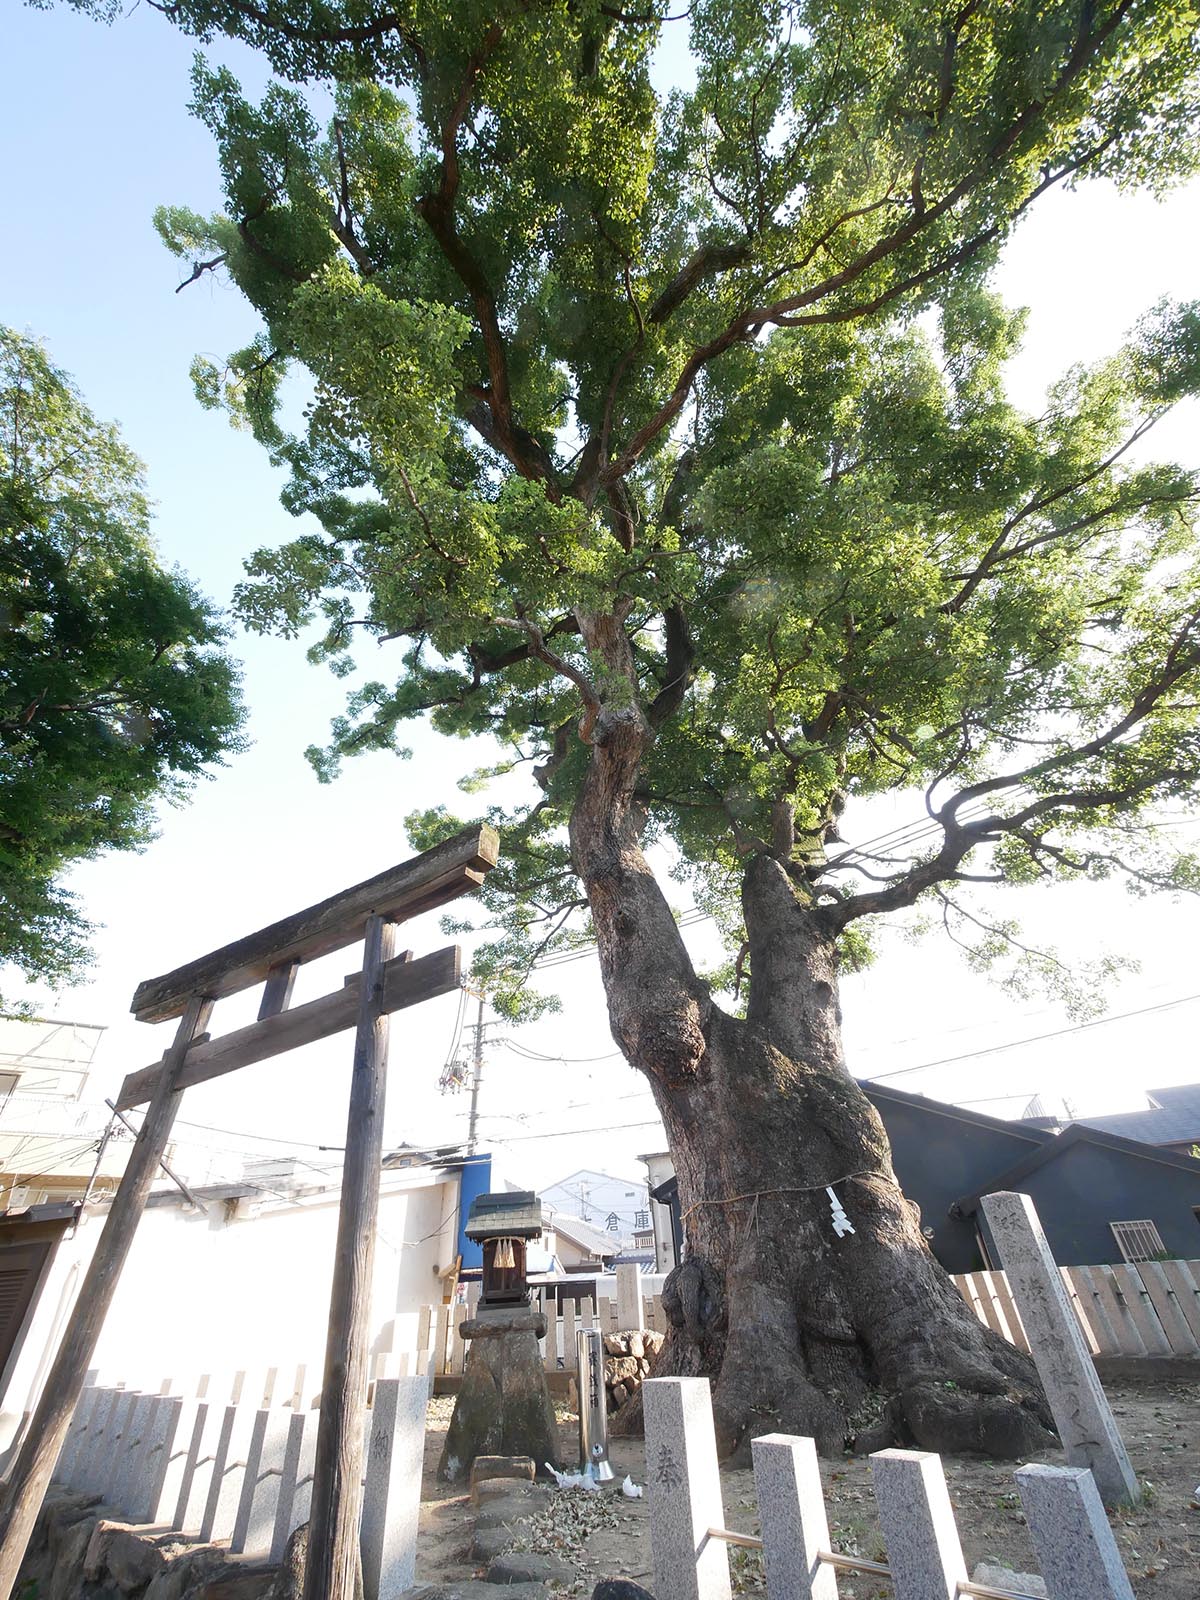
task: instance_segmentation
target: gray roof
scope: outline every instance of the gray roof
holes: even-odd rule
[[[1095,1117],[1078,1118],[1084,1125],[1117,1135],[1156,1145],[1180,1144],[1191,1142],[1200,1143],[1200,1083],[1150,1090],[1147,1095],[1152,1104],[1146,1110]]]
[[[620,1252],[623,1241],[618,1235],[562,1213],[556,1213],[546,1226],[561,1234],[597,1258],[614,1256]]]

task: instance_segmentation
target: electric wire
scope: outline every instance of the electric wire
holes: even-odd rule
[[[873,1083],[916,1072],[1005,1052],[1025,1045],[1079,1033],[1112,1023],[1167,1010],[1200,1000],[1200,992],[1125,1012],[1087,1021],[1037,1035],[971,1051],[954,1056],[873,1075],[863,1081]]]

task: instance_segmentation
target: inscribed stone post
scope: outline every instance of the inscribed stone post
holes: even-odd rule
[[[1078,1468],[1057,1468],[1039,1464],[1019,1468],[1015,1475],[1019,1494],[1049,1593],[1057,1600],[1133,1600],[1133,1592],[1090,1470]]]
[[[1005,1191],[983,1197],[985,1215],[1028,1334],[1032,1354],[1069,1463],[1091,1468],[1102,1497],[1108,1504],[1135,1503],[1139,1497],[1137,1481],[1030,1197],[1023,1194]]]
[[[376,1384],[369,1439],[361,1535],[364,1600],[395,1600],[413,1586],[429,1388],[423,1375],[382,1380]]]
[[[641,1331],[644,1326],[640,1268],[634,1263],[627,1263],[616,1266],[617,1313],[619,1331]]]
[[[647,1489],[656,1600],[730,1600],[731,1590],[726,1545],[708,1536],[709,1527],[725,1525],[708,1379],[692,1378],[649,1379],[642,1387],[646,1444]]]
[[[889,1566],[895,1600],[956,1600],[959,1584],[969,1580],[942,1467],[937,1453],[892,1450],[873,1453],[870,1457],[874,1493]]]
[[[91,1417],[88,1431],[82,1444],[75,1471],[75,1487],[82,1492],[94,1492],[94,1485],[102,1470],[103,1448],[113,1411],[123,1391],[107,1386],[100,1389]]]
[[[767,1600],[839,1600],[835,1569],[818,1561],[818,1552],[830,1550],[830,1536],[815,1443],[811,1438],[771,1434],[752,1441],[753,1470],[764,1548]]]

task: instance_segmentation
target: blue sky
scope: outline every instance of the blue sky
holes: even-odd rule
[[[297,524],[278,506],[279,481],[257,445],[196,405],[187,373],[196,352],[221,357],[255,333],[254,319],[236,292],[213,276],[177,295],[178,269],[152,230],[152,211],[164,201],[209,210],[221,203],[210,136],[185,112],[193,45],[145,6],[107,29],[64,9],[33,11],[8,3],[0,68],[0,128],[8,243],[0,258],[0,318],[44,338],[99,416],[119,420],[128,443],[147,463],[162,552],[226,604],[248,549],[293,535]],[[166,1040],[126,1017],[135,983],[382,868],[407,854],[401,818],[418,803],[463,803],[453,783],[480,755],[416,729],[410,763],[379,755],[355,762],[336,786],[318,787],[301,755],[340,707],[345,687],[305,663],[298,644],[240,637],[253,747],[200,789],[189,808],[165,813],[161,837],[143,857],[115,857],[80,868],[72,881],[102,929],[90,981],[59,1000],[60,1013],[110,1026],[100,1059],[104,1091],[161,1051]],[[1068,362],[1102,356],[1161,294],[1200,294],[1196,186],[1160,203],[1098,187],[1046,199],[1007,252],[1000,285],[1010,300],[1032,306],[1027,351],[1010,374],[1017,398],[1031,406]],[[846,1036],[856,1070],[884,1072],[1060,1028],[1063,1013],[1041,1001],[1013,1002],[974,978],[935,940],[915,947],[890,934],[873,974],[845,983]],[[569,1138],[533,1137],[575,1126],[605,1128],[653,1117],[641,1080],[619,1060],[540,1067],[497,1048],[490,1057],[482,1104],[491,1136],[507,1136],[513,1176],[540,1183],[585,1164],[634,1171],[634,1154],[659,1140],[651,1126]],[[1110,1110],[1136,1101],[1138,1085],[1195,1079],[1198,1003],[895,1081],[960,1100],[1035,1090],[1069,1094],[1080,1110]],[[1032,931],[1084,952],[1116,947],[1143,960],[1143,971],[1113,994],[1112,1010],[1126,1011],[1200,990],[1192,973],[1198,908],[1132,904],[1118,888],[1008,897],[995,910],[1025,916]],[[188,1093],[186,1119],[316,1143],[341,1143],[348,1044],[344,1039]],[[435,1094],[456,1005],[448,998],[394,1022],[389,1138],[456,1137],[466,1107]],[[520,1035],[534,1049],[582,1057],[612,1050],[593,964],[579,961],[553,972],[567,1004],[564,1014]],[[1195,414],[1175,420],[1155,449],[1196,462]],[[261,64],[250,52],[226,44],[214,52],[254,90],[265,82]],[[344,956],[304,972],[304,996],[341,983]],[[420,951],[445,942],[430,918],[405,938]],[[879,814],[876,832],[919,813],[916,799]],[[250,1001],[223,1006],[219,1027],[239,1023]],[[196,1128],[194,1157],[221,1141]],[[674,43],[662,70],[682,60]],[[692,937],[708,956],[703,928]]]

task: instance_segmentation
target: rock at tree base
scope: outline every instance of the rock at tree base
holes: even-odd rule
[[[555,1421],[537,1340],[546,1333],[546,1320],[542,1315],[519,1309],[512,1311],[492,1311],[463,1322],[460,1331],[470,1341],[462,1385],[457,1396],[438,1471],[441,1480],[457,1483],[466,1478],[477,1458],[484,1456],[528,1457],[539,1470],[543,1463],[557,1465]]]

